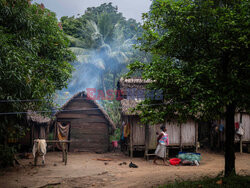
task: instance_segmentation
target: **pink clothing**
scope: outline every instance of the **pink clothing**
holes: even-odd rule
[[[168,134],[164,132],[162,132],[163,135],[159,141],[160,144],[163,145],[169,145],[169,141]]]

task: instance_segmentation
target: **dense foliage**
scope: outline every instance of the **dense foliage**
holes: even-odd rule
[[[130,66],[131,74],[137,71],[142,72],[142,78],[154,80],[149,86],[151,89],[162,90],[164,99],[163,101],[158,101],[146,100],[137,108],[142,111],[141,117],[144,122],[163,122],[167,116],[168,121],[177,120],[184,121],[190,118],[197,120],[214,120],[220,118],[226,118],[226,127],[225,174],[235,173],[234,137],[234,115],[236,111],[249,110],[250,106],[250,87],[249,40],[250,32],[249,28],[250,22],[249,15],[250,1],[202,1],[184,0],[180,1],[160,0],[155,0],[152,5],[149,13],[144,15],[145,21],[143,27],[144,33],[141,39],[141,49],[152,53],[154,57],[151,63],[147,65],[138,61]],[[144,105],[153,103],[154,105]]]
[[[46,9],[43,5],[31,4],[30,1],[18,0],[0,0],[0,101],[0,117],[0,144],[7,143],[9,138],[17,138],[23,135],[24,131],[24,123],[20,123],[20,118],[22,114],[11,113],[14,112],[25,112],[28,110],[40,110],[45,108],[50,100],[52,95],[57,89],[61,89],[67,85],[67,81],[71,75],[72,67],[68,62],[74,59],[73,53],[67,49],[68,45],[68,40],[58,25],[55,14]]]

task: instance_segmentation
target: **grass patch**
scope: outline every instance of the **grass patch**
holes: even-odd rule
[[[159,187],[162,188],[177,188],[188,187],[207,188],[215,187],[226,188],[235,188],[248,187],[250,184],[250,176],[241,176],[235,175],[237,176],[231,176],[226,178],[222,177],[210,178],[204,178],[200,180],[194,181],[182,181],[184,182],[177,181],[173,183],[161,186]]]

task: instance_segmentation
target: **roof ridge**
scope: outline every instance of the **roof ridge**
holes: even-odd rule
[[[90,102],[98,107],[98,108],[103,114],[105,118],[113,128],[114,129],[116,129],[116,127],[114,123],[107,113],[103,108],[102,106],[98,104],[95,100],[87,100]],[[61,108],[60,110],[56,112],[55,116],[56,116],[62,112],[62,110],[64,110],[71,101],[79,95],[83,95],[87,97],[87,95],[85,91],[81,91],[79,92],[78,92],[71,97]]]

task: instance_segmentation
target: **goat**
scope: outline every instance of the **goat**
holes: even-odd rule
[[[32,150],[34,158],[34,164],[36,167],[37,163],[38,156],[42,156],[42,164],[45,165],[45,158],[47,143],[46,145],[46,140],[44,139],[35,139],[34,141],[33,150]]]

